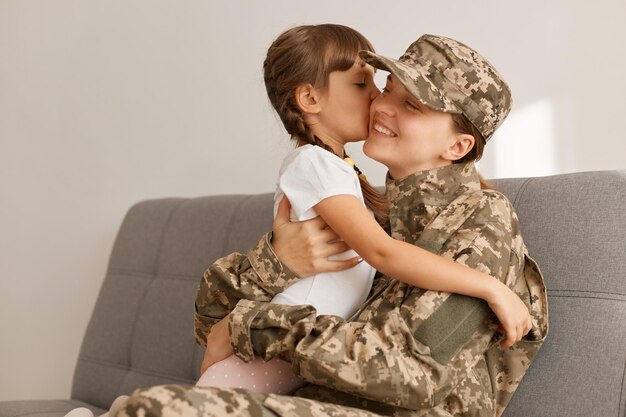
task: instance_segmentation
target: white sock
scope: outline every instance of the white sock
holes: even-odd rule
[[[79,407],[81,408],[76,408],[72,410],[65,415],[65,417],[94,417],[94,414],[88,409],[84,407]]]
[[[127,401],[129,397],[128,395],[121,395],[123,396],[118,396],[113,402],[110,407],[109,412],[102,415],[99,417],[113,417],[125,406]]]

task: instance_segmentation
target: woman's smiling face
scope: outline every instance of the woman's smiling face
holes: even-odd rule
[[[455,139],[455,133],[452,118],[450,114],[428,108],[409,93],[396,76],[392,74],[387,79],[386,85],[380,95],[374,99],[370,108],[370,122],[369,135],[363,147],[364,153],[368,156],[386,165],[393,179],[403,178],[415,172],[441,167],[453,163],[450,159],[445,157],[445,151]]]

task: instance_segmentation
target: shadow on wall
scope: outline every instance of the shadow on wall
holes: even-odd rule
[[[555,116],[553,105],[549,99],[543,99],[534,102],[518,110],[511,113],[495,135],[489,142],[490,148],[478,165],[481,173],[487,178],[498,178],[540,176],[553,175],[559,173],[558,159],[556,152],[556,139],[554,121]]]

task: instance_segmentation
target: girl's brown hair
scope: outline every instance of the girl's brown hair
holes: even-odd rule
[[[274,41],[268,50],[263,66],[265,84],[269,100],[279,116],[287,132],[300,144],[312,144],[333,152],[333,150],[314,135],[304,121],[304,117],[295,99],[297,86],[308,83],[322,90],[326,85],[331,72],[348,70],[353,66],[359,50],[374,51],[372,45],[365,37],[355,30],[346,26],[333,24],[297,26],[284,32]],[[373,211],[380,224],[386,220],[388,210],[388,203],[384,195],[365,180],[364,176],[358,176],[366,205]]]
[[[465,115],[461,114],[451,114],[454,128],[457,133],[473,135],[475,142],[472,148],[464,157],[458,160],[454,161],[454,163],[463,163],[473,161],[477,161],[481,159],[486,142],[479,130],[469,121]],[[481,189],[491,189],[494,187],[479,174]]]

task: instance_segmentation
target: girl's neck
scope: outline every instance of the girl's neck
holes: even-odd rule
[[[331,148],[336,155],[342,158],[346,157],[345,156],[345,148],[344,144],[342,144],[324,141],[325,144]]]
[[[329,140],[325,140],[319,137],[317,138],[327,146],[331,148],[334,154],[342,158],[346,157],[345,156],[345,148],[344,144],[339,143],[335,141]],[[297,141],[297,146],[299,147],[308,144],[307,142],[300,140]]]
[[[312,134],[314,135],[327,146],[331,148],[335,154],[342,158],[344,157],[344,153],[345,141],[341,141],[340,139],[335,137],[332,132],[330,132],[325,125],[319,122],[315,123],[316,122],[309,124],[309,128]]]

